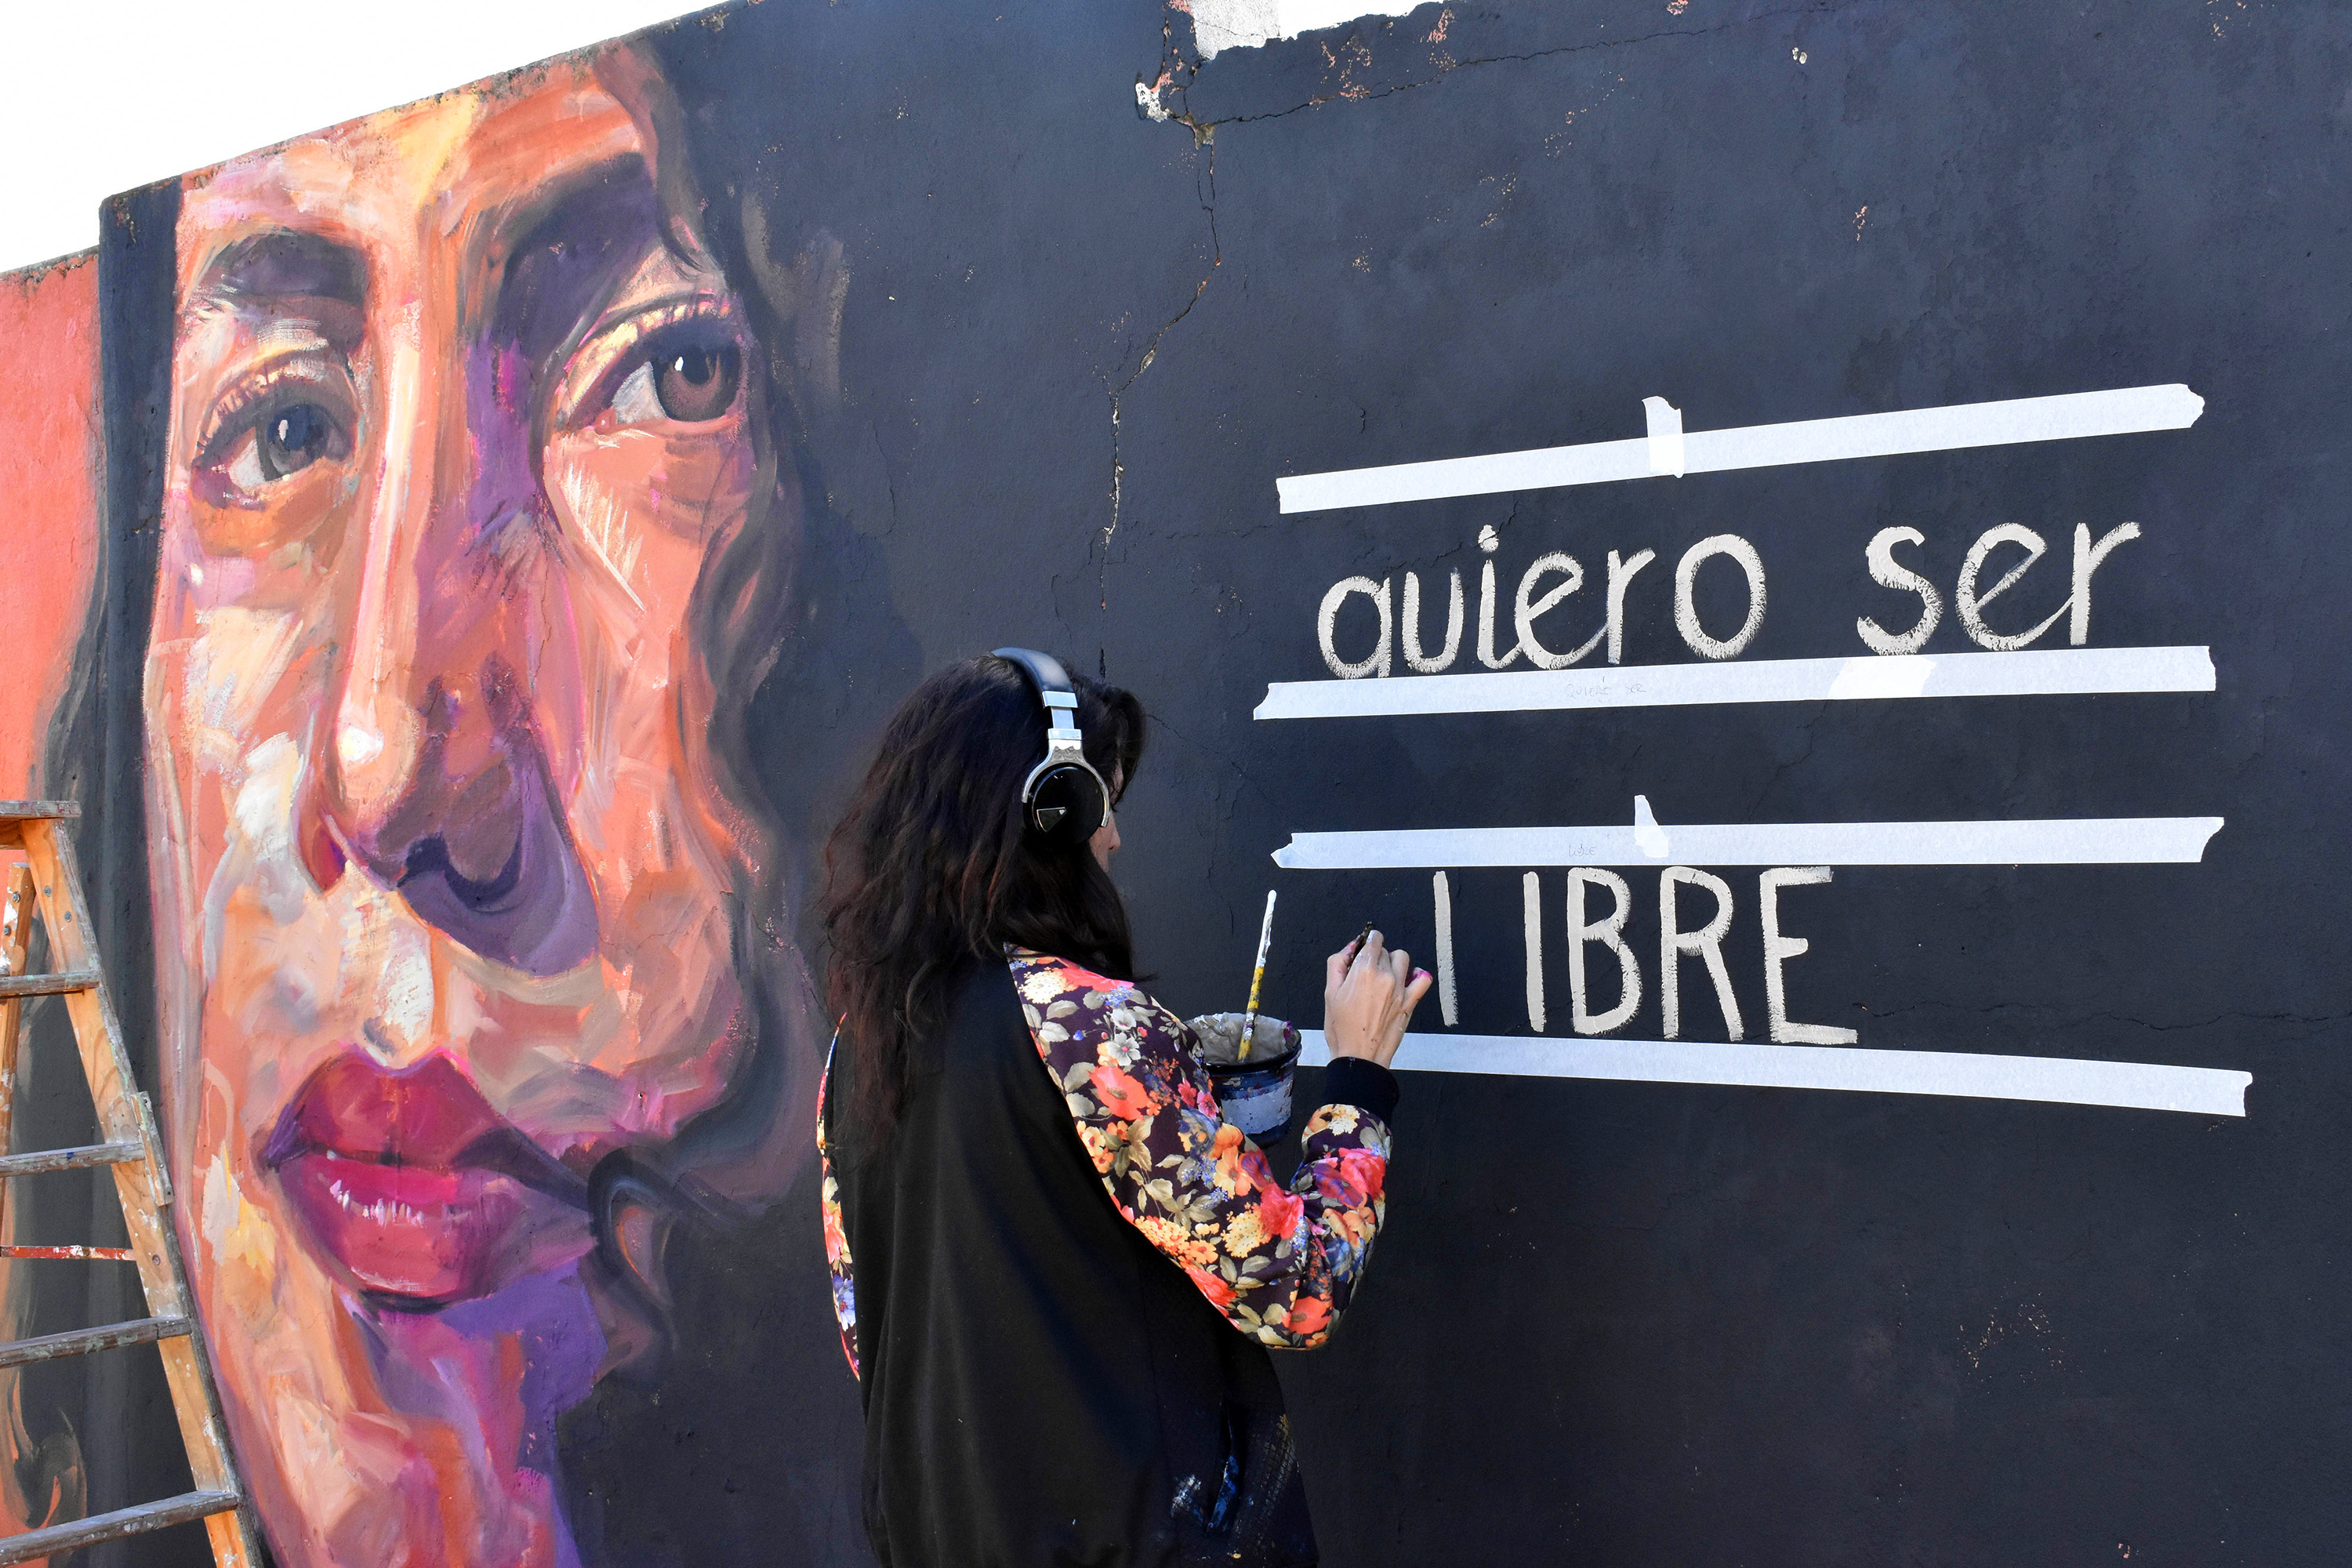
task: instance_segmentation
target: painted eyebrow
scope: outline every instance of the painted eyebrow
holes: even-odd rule
[[[358,307],[364,304],[366,279],[365,261],[357,250],[319,236],[279,229],[253,236],[228,246],[208,265],[196,288],[199,295],[229,301],[249,299],[325,299]]]
[[[640,158],[611,163],[558,193],[540,211],[500,278],[497,310],[500,335],[518,342],[530,359],[538,360],[565,342],[662,237],[660,208],[651,174]]]

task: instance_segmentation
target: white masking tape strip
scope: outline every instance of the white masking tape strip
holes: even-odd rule
[[[1840,1090],[2041,1101],[2242,1117],[2250,1073],[2234,1070],[2094,1060],[1853,1047],[1620,1039],[1407,1034],[1392,1066],[1399,1070]],[[1325,1066],[1330,1058],[1321,1031],[1304,1031],[1300,1065]]]
[[[2181,384],[2168,384],[1694,432],[1680,436],[1682,471],[1689,474],[2187,428],[2200,416],[2204,400]],[[1279,510],[1285,514],[1651,478],[1660,441],[1646,437],[1277,478]]]
[[[1685,436],[1681,411],[1662,397],[1651,396],[1643,399],[1649,445],[1651,471],[1655,474],[1680,477],[1685,472]]]
[[[1297,833],[1273,859],[1286,869],[1360,869],[1640,866],[1673,863],[1696,867],[1864,866],[2196,863],[2224,818],[2203,816],[2098,819],[1614,826]]]
[[[2208,647],[2180,646],[1717,662],[1272,683],[1253,717],[1260,720],[1654,707],[1706,704],[1924,698],[2213,691],[2217,681]]]

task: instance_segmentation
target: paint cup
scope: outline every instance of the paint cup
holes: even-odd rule
[[[1292,1118],[1294,1073],[1302,1041],[1296,1027],[1286,1023],[1262,1016],[1257,1018],[1248,1058],[1238,1056],[1243,1014],[1220,1012],[1190,1021],[1200,1042],[1200,1058],[1211,1078],[1223,1118],[1262,1145],[1277,1142],[1288,1131]]]

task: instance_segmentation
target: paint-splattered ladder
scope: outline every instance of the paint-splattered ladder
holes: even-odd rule
[[[221,1568],[258,1568],[261,1560],[231,1457],[219,1405],[184,1278],[175,1234],[163,1211],[173,1198],[150,1102],[137,1089],[95,948],[68,822],[80,815],[77,805],[58,802],[0,802],[0,850],[21,849],[26,860],[10,876],[0,934],[0,1178],[101,1165],[111,1168],[131,1246],[127,1247],[0,1246],[0,1256],[12,1258],[134,1261],[151,1316],[129,1322],[0,1343],[0,1368],[151,1342],[159,1348],[196,1489],[183,1495],[0,1537],[0,1565],[50,1555],[201,1519]],[[23,1001],[45,994],[65,998],[104,1142],[84,1147],[9,1154]],[[25,975],[28,918],[37,906],[55,972]],[[0,1238],[5,1236],[6,1182],[0,1180]]]

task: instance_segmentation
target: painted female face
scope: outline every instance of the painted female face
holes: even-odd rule
[[[178,312],[160,572],[145,686],[163,1048],[185,1244],[242,1456],[282,1561],[552,1563],[570,1552],[550,1500],[553,1414],[585,1393],[606,1351],[575,1266],[591,1243],[584,1178],[607,1151],[661,1142],[721,1095],[746,1038],[730,921],[754,843],[717,790],[704,744],[711,687],[691,630],[703,562],[746,525],[756,487],[773,482],[752,436],[762,416],[738,303],[695,239],[658,203],[647,119],[629,108],[631,61],[614,55],[362,121],[190,180],[178,225]]]

